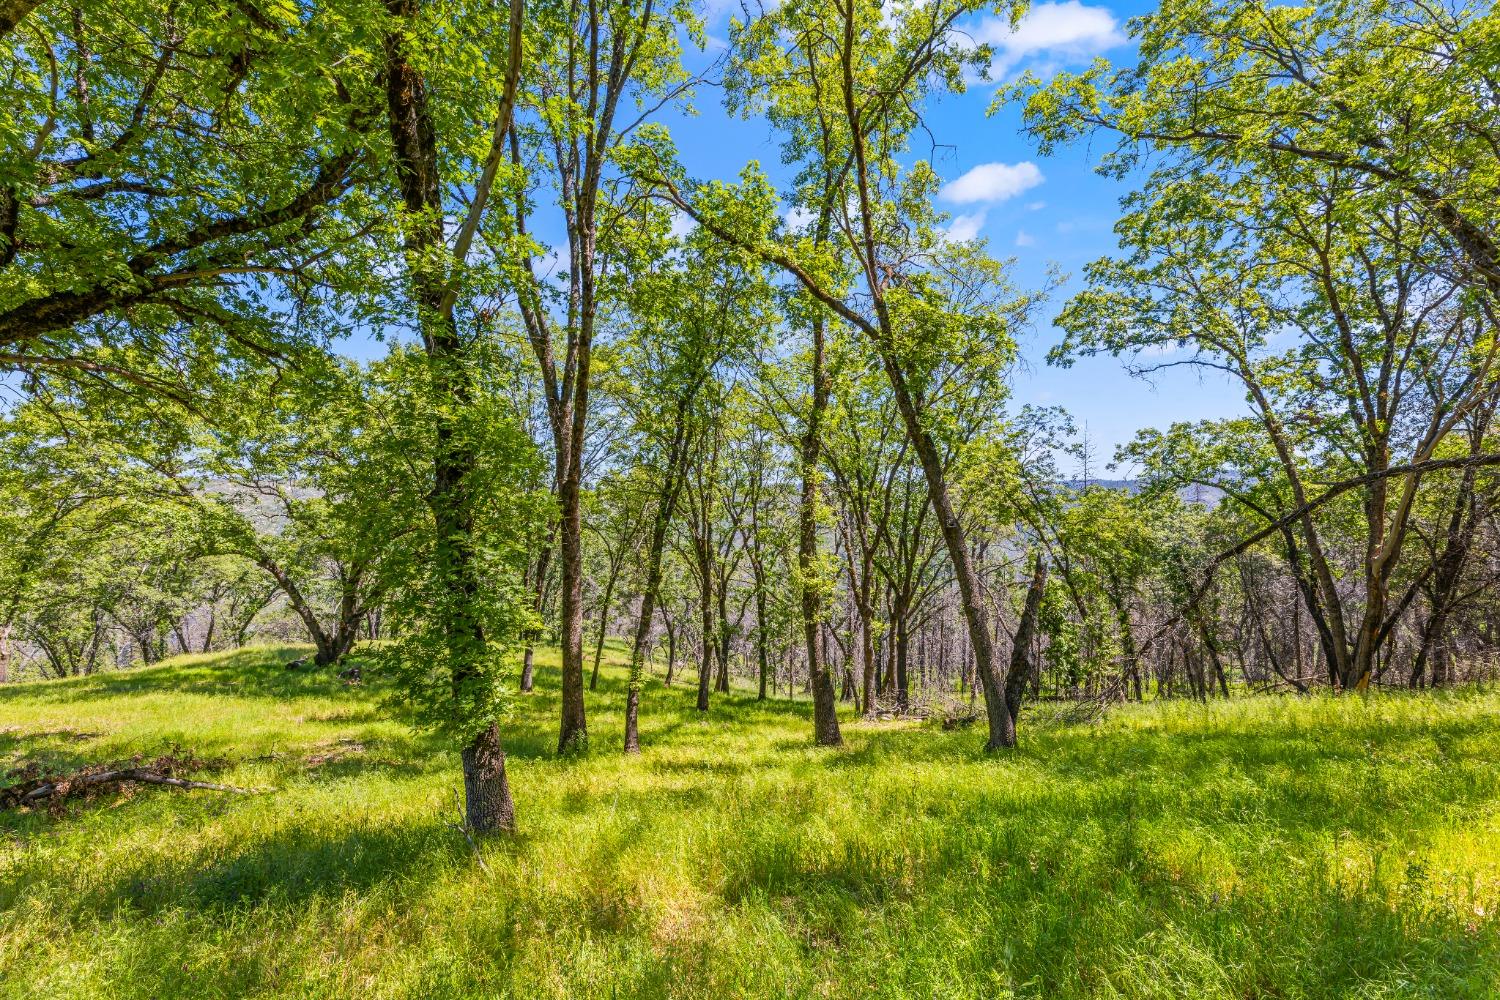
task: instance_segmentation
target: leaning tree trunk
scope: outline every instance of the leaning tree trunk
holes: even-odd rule
[[[203,637],[200,652],[207,653],[211,651],[216,629],[218,617],[214,606],[210,605],[208,612],[208,617]]]
[[[257,564],[270,575],[287,600],[288,605],[303,623],[316,649],[314,661],[317,666],[327,666],[336,660],[335,639],[328,634],[294,580],[279,563],[267,556],[262,555],[256,559]]]
[[[876,251],[869,167],[866,156],[863,112],[859,111],[852,65],[855,28],[852,6],[844,20],[842,96],[846,123],[851,127],[852,151],[861,225],[860,261],[875,308],[876,324],[860,324],[871,337],[892,390],[908,439],[918,457],[959,589],[977,671],[984,690],[989,731],[986,751],[1015,745],[1015,723],[1005,705],[1004,680],[988,626],[983,585],[974,563],[965,530],[951,500],[944,466],[935,440],[925,426],[897,354],[897,342],[884,293],[884,279]]]
[[[1013,727],[1018,718],[1026,681],[1036,668],[1031,654],[1036,638],[1041,603],[1046,587],[1048,572],[1048,561],[1043,551],[1037,551],[1034,558],[1033,571],[1020,618],[1017,625],[1005,687],[1005,702]]]
[[[1447,525],[1444,548],[1436,560],[1430,593],[1431,611],[1420,633],[1419,644],[1409,681],[1411,687],[1419,687],[1435,644],[1444,640],[1448,614],[1456,602],[1455,597],[1468,556],[1476,521],[1474,487],[1476,468],[1468,465],[1463,472],[1456,500]],[[1474,450],[1478,450],[1480,443],[1474,444]]]
[[[1015,746],[1015,722],[1006,707],[1003,676],[988,626],[983,586],[973,560],[966,535],[952,502],[941,458],[934,440],[924,427],[903,373],[889,350],[882,343],[880,353],[909,438],[920,462],[958,585],[976,672],[984,693],[988,726],[987,751]]]
[[[640,693],[644,679],[645,647],[654,616],[662,580],[662,566],[666,538],[682,483],[679,476],[660,499],[653,523],[648,556],[647,576],[642,596],[641,608],[633,643],[627,691],[624,743],[625,753],[638,753],[640,749],[638,721]],[[668,630],[668,665],[666,683],[670,687],[675,658],[675,639],[669,617],[664,612]],[[669,477],[674,475],[673,463],[669,463]]]
[[[675,406],[672,437],[669,447],[665,481],[656,506],[648,550],[646,579],[642,594],[640,611],[633,643],[626,698],[624,749],[626,753],[638,753],[640,749],[638,717],[640,695],[645,673],[645,647],[658,602],[662,581],[662,567],[667,536],[685,482],[688,447],[688,407],[693,394],[680,396]],[[666,685],[670,687],[675,660],[675,640],[669,615],[664,606],[663,615],[668,629],[668,661]]]

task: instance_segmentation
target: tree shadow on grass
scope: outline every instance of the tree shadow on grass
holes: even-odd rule
[[[62,773],[80,768],[89,761],[88,747],[102,734],[68,729],[28,731],[16,728],[0,729],[0,788],[9,783],[4,776],[6,771],[33,765],[43,773]]]
[[[434,740],[427,738],[411,738],[402,740],[369,739],[359,742],[357,750],[338,744],[319,748],[311,756],[288,755],[283,762],[285,776],[311,783],[325,783],[372,775],[378,775],[390,778],[413,778],[451,771],[451,761],[437,751]]]
[[[1047,863],[1077,849],[1064,833],[1030,831],[1017,838],[1014,856],[992,860],[989,877],[976,876],[972,856],[942,868],[903,872],[855,851],[829,860],[815,871],[787,871],[787,854],[756,852],[727,895],[745,905],[775,901],[793,926],[805,926],[808,955],[840,941],[846,967],[874,963],[890,995],[917,995],[931,969],[905,963],[906,956],[942,955],[944,967],[958,982],[1008,981],[1027,984],[1026,996],[1167,995],[1346,997],[1361,996],[1490,997],[1500,967],[1495,925],[1477,926],[1450,912],[1397,912],[1378,888],[1329,882],[1317,873],[1221,892],[1138,861],[1128,868],[1113,846],[1074,864]],[[955,915],[963,915],[962,933],[953,933]]]
[[[107,671],[88,676],[44,681],[0,687],[0,708],[9,702],[62,703],[163,693],[261,697],[282,700],[312,697],[324,698],[346,690],[354,698],[365,692],[358,686],[345,685],[333,667],[306,667],[295,670],[285,669],[288,662],[313,655],[311,646],[252,646],[199,657],[177,658],[158,664]]]
[[[1228,838],[1206,867],[1194,866],[1194,809],[1174,800],[1169,810],[1153,810],[1155,794],[1132,791],[1130,777],[1101,771],[1082,780],[1060,779],[1018,796],[1006,789],[954,790],[958,799],[931,817],[923,815],[921,795],[942,799],[941,788],[922,789],[917,797],[874,793],[854,807],[868,822],[831,840],[816,809],[746,830],[735,848],[722,895],[731,907],[778,899],[795,908],[815,941],[868,940],[872,913],[903,926],[881,927],[897,961],[882,969],[888,983],[900,980],[899,957],[908,949],[917,954],[975,950],[952,959],[983,979],[1000,959],[1016,982],[1031,982],[1037,995],[1098,993],[1070,974],[1131,969],[1137,957],[1177,973],[1206,967],[1189,963],[1208,956],[1209,967],[1261,970],[1262,979],[1238,985],[1244,995],[1348,996],[1354,987],[1374,981],[1413,987],[1390,995],[1488,996],[1500,972],[1500,925],[1414,902],[1396,907],[1378,875],[1350,874],[1330,852],[1330,832],[1348,829],[1375,839],[1397,831],[1415,845],[1424,826],[1452,821],[1451,802],[1427,802],[1405,815],[1354,815],[1332,808],[1308,817],[1273,787],[1245,784],[1237,789],[1244,810],[1235,821],[1218,818],[1213,833]],[[958,914],[968,914],[964,934],[941,941],[923,940],[946,930]],[[1196,781],[1190,772],[1162,797],[1170,799]],[[1480,794],[1458,804],[1486,807],[1491,797]],[[751,816],[766,813],[752,802],[741,806]],[[1296,844],[1307,831],[1316,832],[1304,849]],[[1192,995],[1189,980],[1179,980],[1182,995]]]
[[[809,756],[800,742],[778,740],[776,752],[789,767],[816,767],[836,776],[862,774],[870,779],[847,785],[870,830],[921,831],[927,820],[945,828],[937,843],[909,844],[937,878],[966,877],[977,854],[990,856],[1003,866],[1028,866],[1036,858],[1073,858],[1094,838],[1144,826],[1189,846],[1206,830],[1223,842],[1219,852],[1237,866],[1264,864],[1254,845],[1280,844],[1304,861],[1326,858],[1332,842],[1347,835],[1374,852],[1422,846],[1427,835],[1489,811],[1500,796],[1500,777],[1486,759],[1457,759],[1441,750],[1494,733],[1492,720],[1469,718],[1418,718],[1405,722],[1378,721],[1320,735],[1306,726],[1270,724],[1264,733],[1208,724],[1197,733],[1069,729],[1034,731],[1019,750],[987,755],[970,738],[923,729],[851,731],[847,748]],[[808,854],[800,832],[808,827],[816,844],[825,824],[817,809],[791,815],[770,788],[763,803],[740,803],[747,816],[782,814],[771,844],[745,847],[755,855],[730,886],[729,898],[755,891],[772,895],[835,889],[882,906],[892,885],[907,884],[880,853],[889,850],[904,865],[897,848],[861,846],[858,833],[829,855]],[[717,767],[665,761],[652,767],[665,774],[715,776]],[[915,763],[953,765],[951,789],[933,781],[942,768],[915,776],[908,768]],[[984,774],[992,764],[1003,777],[991,782]],[[1413,785],[1421,785],[1421,795],[1404,794]]]
[[[470,851],[461,834],[436,820],[426,822],[369,824],[328,833],[281,828],[268,835],[238,843],[226,854],[201,853],[166,864],[148,861],[101,890],[93,904],[107,910],[127,909],[147,914],[179,907],[221,912],[266,907],[299,909],[315,898],[334,899],[348,892],[367,894],[386,887],[410,884],[418,873],[459,864],[473,864]]]

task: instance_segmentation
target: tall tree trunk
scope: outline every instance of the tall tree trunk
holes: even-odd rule
[[[654,615],[661,582],[661,566],[667,528],[671,514],[662,510],[663,504],[659,504],[657,516],[654,521],[648,560],[647,577],[633,643],[627,690],[624,739],[625,753],[638,753],[640,749],[638,722],[640,692],[644,680],[645,648]],[[668,661],[666,684],[670,687],[675,661],[675,640],[670,620],[663,609],[668,632]]]
[[[908,595],[900,593],[893,598],[892,616],[893,632],[893,685],[898,712],[904,712],[908,709],[910,688],[909,673],[910,645]]]
[[[206,653],[211,651],[217,623],[217,616],[213,605],[208,608],[208,618],[204,633],[200,651]]]
[[[862,681],[863,713],[868,720],[876,717],[876,691],[878,668],[873,629],[873,610],[870,592],[872,570],[866,558],[863,562],[863,572],[856,595],[856,604],[860,625],[861,661],[863,674]]]
[[[640,693],[645,674],[645,648],[659,598],[662,581],[662,568],[667,536],[685,482],[689,433],[688,420],[690,401],[695,393],[678,398],[675,408],[664,483],[658,497],[648,547],[646,579],[642,595],[640,612],[633,643],[626,698],[624,749],[626,753],[638,753],[640,749],[638,718]],[[668,664],[665,683],[670,687],[675,665],[675,636],[669,615],[663,606],[663,616],[668,632]]]
[[[989,630],[984,600],[984,589],[968,545],[967,534],[953,505],[940,450],[923,423],[923,413],[912,393],[898,354],[897,340],[884,294],[889,275],[878,257],[873,226],[878,210],[872,203],[864,132],[866,121],[855,80],[854,61],[858,30],[852,7],[841,9],[844,31],[841,43],[843,122],[850,130],[853,170],[849,173],[856,185],[860,228],[856,250],[867,291],[875,313],[874,323],[821,284],[793,258],[775,249],[754,246],[693,210],[691,205],[672,188],[673,201],[718,238],[751,251],[791,273],[817,300],[869,336],[890,383],[906,434],[919,460],[959,589],[975,667],[984,691],[989,729],[987,751],[1015,745],[1014,722],[1004,704],[1004,678]],[[814,686],[827,691],[827,705],[833,708],[832,685],[825,678]],[[817,638],[809,633],[808,648],[814,646]],[[809,487],[804,474],[804,497]]]
[[[304,625],[315,648],[315,663],[319,666],[326,666],[335,661],[334,641],[326,632],[314,611],[296,583],[280,564],[268,557],[262,556],[255,561],[270,574],[286,598],[288,604]]]
[[[559,627],[562,659],[559,752],[586,746],[588,740],[584,707],[581,508],[582,472],[591,387],[592,346],[597,322],[600,267],[598,254],[599,192],[609,183],[607,167],[622,138],[613,125],[623,98],[638,81],[634,74],[653,62],[641,52],[656,36],[664,14],[647,3],[638,16],[619,17],[617,9],[575,4],[569,9],[570,43],[565,49],[565,83],[557,100],[586,116],[582,124],[574,113],[542,123],[554,148],[555,187],[566,224],[569,270],[565,347],[561,366],[553,351],[554,336],[545,306],[546,290],[535,277],[529,257],[521,262],[526,275],[516,301],[542,373],[555,446],[559,508],[561,603]],[[517,230],[525,233],[526,201],[518,196],[515,203]],[[519,163],[521,157],[512,131],[512,161]]]
[[[465,819],[467,827],[476,831],[511,831],[515,829],[515,810],[507,778],[505,755],[501,746],[497,724],[491,723],[460,751],[465,790]]]
[[[939,522],[958,586],[974,659],[974,668],[984,692],[988,725],[987,751],[1015,746],[1015,723],[1005,704],[1004,687],[1005,679],[1000,669],[984,606],[984,590],[971,556],[965,531],[952,504],[944,470],[936,444],[923,426],[902,374],[888,351],[882,350],[883,360],[897,397],[897,403],[925,475],[933,508]]]
[[[1122,681],[1132,682],[1135,700],[1140,703],[1143,699],[1142,683],[1140,672],[1139,656],[1132,628],[1129,605],[1130,595],[1120,577],[1111,569],[1108,573],[1107,597],[1114,613],[1122,654]]]
[[[709,707],[710,692],[713,675],[713,653],[715,646],[712,633],[713,625],[713,613],[712,609],[713,591],[711,572],[707,556],[700,554],[700,601],[701,645],[696,707],[699,712],[706,712]]]
[[[664,623],[667,633],[668,646],[667,653],[668,661],[664,682],[665,686],[670,687],[673,681],[676,659],[676,630],[664,603],[662,610]]]
[[[534,688],[534,661],[535,651],[532,642],[528,641],[524,648],[522,669],[519,681],[519,690],[523,693],[530,693]]]
[[[444,619],[434,624],[444,632],[454,690],[461,689],[486,655],[486,641],[476,606],[481,591],[467,476],[479,459],[454,415],[472,401],[472,390],[464,370],[463,345],[447,295],[446,276],[432,274],[432,256],[446,248],[436,132],[428,107],[425,81],[406,49],[415,27],[419,0],[388,0],[389,12],[407,27],[384,37],[386,98],[398,183],[406,211],[405,249],[410,280],[434,387],[446,405],[436,407],[432,489],[426,498],[435,523],[434,578],[443,590]],[[461,749],[468,826],[478,832],[513,831],[514,811],[497,727],[492,722]],[[512,0],[511,39],[513,69],[519,72],[521,0]],[[507,82],[513,99],[514,75]]]
[[[819,499],[819,487],[822,420],[829,400],[829,387],[825,369],[825,317],[819,312],[812,320],[812,363],[810,403],[800,451],[801,497],[798,516],[799,528],[798,561],[802,620],[814,709],[814,737],[816,745],[834,747],[843,745],[837,714],[836,696],[819,640],[823,616],[822,589],[818,565],[817,510]],[[827,208],[819,225],[826,226]]]
[[[560,493],[562,512],[560,524],[561,556],[561,711],[558,747],[560,754],[587,747],[587,735],[583,673],[582,539],[581,510],[581,463],[583,411],[575,407],[574,426],[578,429],[570,443],[573,453]]]
[[[1015,724],[1004,703],[1004,680],[988,625],[983,586],[971,555],[966,532],[952,503],[942,459],[935,440],[923,423],[922,415],[897,355],[897,343],[885,297],[885,280],[876,250],[869,167],[866,154],[863,113],[858,108],[854,75],[854,63],[857,33],[852,5],[845,13],[842,46],[842,94],[846,123],[850,126],[862,241],[860,262],[875,309],[876,324],[858,323],[871,336],[891,386],[909,441],[918,456],[959,589],[978,674],[984,689],[989,730],[986,750],[1015,746]]]
[[[1411,687],[1419,686],[1434,645],[1444,640],[1448,615],[1454,603],[1477,521],[1474,486],[1476,474],[1475,466],[1466,466],[1461,477],[1457,497],[1446,528],[1444,548],[1436,561],[1430,593],[1431,611],[1422,629],[1410,679]],[[1482,446],[1482,437],[1471,446],[1477,452]]]
[[[755,597],[756,603],[757,625],[756,641],[758,672],[758,691],[757,700],[765,701],[767,697],[769,662],[767,644],[767,631],[765,620],[767,605],[764,583],[757,572],[757,589]]]
[[[727,615],[727,604],[729,581],[726,575],[720,574],[716,589],[716,598],[717,614],[716,635],[718,656],[715,689],[718,693],[726,693],[730,692],[729,677],[729,664],[731,648],[731,631]]]

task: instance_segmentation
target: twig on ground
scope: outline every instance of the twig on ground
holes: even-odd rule
[[[448,824],[463,834],[468,843],[481,870],[487,875],[492,874],[482,856],[465,819],[461,799],[455,788],[453,792],[461,822]]]

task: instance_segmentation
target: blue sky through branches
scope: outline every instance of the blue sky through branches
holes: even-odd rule
[[[1050,321],[1075,289],[1086,263],[1116,249],[1112,228],[1128,183],[1100,176],[1093,169],[1109,148],[1106,143],[1068,148],[1044,159],[1020,132],[1020,109],[1012,104],[987,114],[998,87],[1026,70],[1045,78],[1062,69],[1080,68],[1100,56],[1122,63],[1134,57],[1127,19],[1148,9],[1144,4],[1107,5],[1086,0],[1034,3],[1016,27],[995,16],[976,16],[961,25],[978,40],[991,43],[997,50],[990,81],[974,81],[967,93],[936,98],[924,109],[931,140],[924,138],[912,155],[930,160],[945,182],[937,201],[950,216],[949,231],[955,238],[983,238],[995,257],[1014,260],[1013,279],[1019,289],[1045,286],[1050,268],[1055,267],[1067,278],[1040,313],[1038,326],[1021,337],[1025,365],[1014,381],[1014,405],[1063,406],[1089,435],[1097,476],[1116,449],[1145,427],[1164,427],[1172,422],[1233,415],[1245,410],[1241,392],[1221,377],[1186,366],[1161,370],[1150,382],[1131,376],[1115,358],[1082,359],[1066,370],[1046,365],[1047,350],[1061,338]],[[725,112],[720,88],[700,86],[693,100],[694,115],[671,109],[659,116],[670,130],[689,175],[697,179],[735,180],[748,162],[755,161],[779,184],[789,173],[780,163],[778,138],[765,121],[734,118]],[[707,0],[708,47],[700,50],[684,37],[688,70],[716,77],[714,62],[722,56],[732,17],[740,14],[739,0]],[[543,210],[536,221],[536,235],[555,246],[562,244],[561,225],[550,226]],[[382,352],[373,342],[356,341],[344,349],[363,358]]]
[[[1015,403],[1065,407],[1089,434],[1095,455],[1107,459],[1139,429],[1184,420],[1234,415],[1244,411],[1242,394],[1221,377],[1186,367],[1163,370],[1149,382],[1132,376],[1113,358],[1083,359],[1067,370],[1049,366],[1046,351],[1061,338],[1050,320],[1078,284],[1085,264],[1117,248],[1112,229],[1126,184],[1093,171],[1107,145],[1070,148],[1044,159],[1020,132],[1020,108],[1007,105],[988,115],[997,86],[1028,70],[1044,78],[1062,69],[1082,68],[1100,55],[1122,64],[1135,54],[1126,21],[1150,9],[1146,4],[1105,5],[1081,0],[1035,3],[1016,27],[993,15],[972,18],[963,25],[976,39],[996,46],[991,82],[975,81],[966,94],[945,96],[924,109],[935,147],[924,141],[914,154],[930,160],[945,181],[938,206],[952,215],[948,230],[957,238],[985,238],[993,256],[1015,260],[1013,275],[1018,288],[1044,286],[1049,265],[1057,266],[1067,278],[1043,311],[1038,326],[1021,339],[1026,366],[1016,377]],[[766,122],[733,119],[723,111],[720,92],[704,87],[696,97],[696,117],[669,116],[667,121],[689,173],[698,178],[733,179],[748,161],[755,160],[778,181],[784,179],[775,136]],[[691,53],[691,69],[707,69],[723,46],[731,17],[740,10],[735,0],[709,0],[709,51]]]

